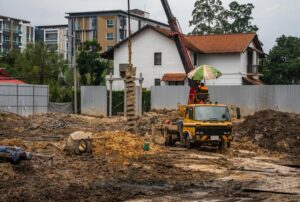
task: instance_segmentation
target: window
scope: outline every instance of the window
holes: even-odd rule
[[[162,65],[162,53],[154,53],[154,65],[158,66]]]
[[[96,18],[92,18],[92,29],[96,29],[97,25],[97,19]]]
[[[113,48],[113,46],[108,46],[107,45],[106,50],[109,50]]]
[[[155,79],[155,86],[160,86],[161,84],[161,80],[159,79]]]
[[[171,86],[180,86],[184,85],[184,81],[170,81],[167,83]]]
[[[9,41],[10,39],[11,38],[7,35],[5,35],[4,38],[5,41]]]
[[[107,33],[106,38],[108,40],[113,40],[114,38],[114,33]]]
[[[126,30],[120,29],[120,40],[124,40],[126,37]]]
[[[122,17],[120,20],[120,26],[123,27],[127,26],[127,21],[126,17]]]
[[[114,27],[114,23],[113,19],[109,19],[106,21],[107,27],[108,28],[113,28]]]
[[[227,107],[209,106],[197,106],[199,107],[195,107],[195,120],[200,121],[230,121],[230,116],[229,111]]]
[[[194,61],[194,66],[197,66],[197,62],[198,64],[197,59],[197,53],[194,53],[194,59],[193,57]]]
[[[76,20],[75,23],[75,30],[80,30],[81,29],[80,24],[80,20]]]
[[[58,39],[58,35],[57,31],[48,31],[47,33],[46,31],[45,37],[45,41],[57,41]]]

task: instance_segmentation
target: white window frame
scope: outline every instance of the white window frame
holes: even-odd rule
[[[110,41],[114,40],[114,33],[112,32],[107,32],[106,35],[106,39]],[[112,34],[112,38],[108,37],[109,34]]]
[[[106,27],[109,28],[113,28],[114,26],[114,20],[112,19],[107,19],[106,22]],[[110,23],[109,24],[109,22],[110,22]]]

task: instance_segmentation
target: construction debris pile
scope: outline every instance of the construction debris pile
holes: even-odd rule
[[[237,133],[241,136],[242,139],[249,140],[261,147],[273,151],[284,152],[296,154],[300,154],[300,115],[298,114],[280,112],[272,110],[264,110],[256,113],[254,115],[246,117],[244,122],[241,123],[238,127]]]
[[[156,145],[150,143],[150,141],[137,136],[127,132],[115,131],[103,131],[105,132],[98,133],[93,135],[93,151],[94,155],[99,156],[106,156],[104,157],[113,156],[120,159],[118,160],[136,159],[142,156],[152,154],[156,154],[164,151],[163,149]],[[143,151],[143,145],[149,143],[151,148],[150,151]]]
[[[150,134],[153,125],[162,124],[167,120],[174,121],[176,121],[181,118],[180,117],[178,114],[177,110],[169,110],[166,109],[162,110],[153,110],[150,112],[145,113],[143,117],[140,118],[137,122],[137,133],[144,135],[145,134]]]
[[[23,137],[26,133],[26,137],[31,136],[46,137],[55,136],[59,136],[62,138],[72,133],[73,132],[81,130],[82,131],[92,132],[93,133],[108,130],[122,130],[125,123],[125,120],[121,117],[116,117],[111,119],[107,118],[99,118],[86,116],[55,113],[44,114],[25,117],[20,116],[10,113],[0,113],[0,137]]]

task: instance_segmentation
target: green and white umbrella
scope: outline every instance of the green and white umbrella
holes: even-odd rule
[[[196,81],[207,80],[211,80],[219,78],[223,74],[220,71],[215,68],[208,65],[202,65],[200,66],[188,73],[187,77],[192,80]]]

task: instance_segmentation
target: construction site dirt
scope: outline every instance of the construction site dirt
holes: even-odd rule
[[[299,156],[300,126],[299,115],[266,110],[244,118],[243,122],[237,122],[234,130],[235,136],[231,147],[222,152],[212,147],[186,149],[178,144],[174,147],[167,147],[157,143],[150,143],[150,151],[145,151],[142,146],[151,138],[151,126],[169,119],[174,120],[178,119],[176,111],[152,111],[137,120],[137,127],[136,134],[125,132],[125,121],[124,117],[102,118],[76,115],[48,114],[23,117],[8,113],[0,113],[0,145],[20,147],[34,154],[31,160],[21,162],[17,166],[9,163],[0,163],[0,201],[281,201],[299,201],[300,195],[300,161]],[[69,155],[64,149],[66,140],[71,133],[76,131],[93,132],[92,149],[92,154],[76,155]],[[48,159],[40,158],[38,154],[54,157]]]

